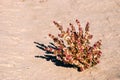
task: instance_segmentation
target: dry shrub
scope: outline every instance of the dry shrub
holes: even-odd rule
[[[96,42],[95,42],[93,46],[90,46],[90,39],[92,39],[93,35],[92,36],[89,32],[89,25],[88,21],[85,27],[85,32],[83,32],[83,30],[81,26],[79,21],[77,19],[76,22],[78,26],[78,30],[77,32],[73,24],[70,23],[70,28],[66,28],[68,29],[65,31],[62,26],[58,23],[54,21],[53,22],[57,27],[60,31],[60,34],[58,34],[58,37],[53,36],[55,35],[49,34],[49,36],[53,39],[55,47],[55,48],[50,47],[46,47],[45,50],[51,52],[55,55],[57,59],[65,63],[66,64],[70,64],[75,66],[81,71],[82,71],[95,65],[99,63],[99,59],[102,53],[100,49],[101,44],[101,40],[100,40]]]

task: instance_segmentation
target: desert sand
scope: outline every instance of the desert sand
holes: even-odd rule
[[[120,80],[120,0],[0,0],[0,80]],[[92,40],[92,42],[94,42],[100,39],[102,40],[102,51],[103,53],[101,57],[100,62],[99,64],[93,67],[82,72],[78,72],[76,69],[67,67],[60,66],[56,66],[53,61],[46,61],[46,59],[38,58],[34,57],[40,55],[41,56],[45,54],[46,53],[42,50],[36,47],[36,43],[35,45],[34,42],[38,42],[47,45],[52,41],[48,36],[49,33],[55,34],[59,33],[58,29],[56,27],[52,22],[53,20],[57,21],[61,24],[62,24],[64,28],[68,27],[70,22],[76,25],[75,23],[75,19],[79,19],[83,28],[88,20],[90,23],[90,31],[94,36]]]

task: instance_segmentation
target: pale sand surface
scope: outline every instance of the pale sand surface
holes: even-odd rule
[[[120,80],[120,0],[0,0],[0,80]],[[57,66],[52,62],[51,61],[47,61],[44,59],[39,58],[35,58],[36,55],[43,55],[45,52],[37,48],[33,42],[36,41],[44,44],[48,44],[52,40],[48,37],[48,33],[50,33],[57,34],[58,32],[57,28],[53,25],[52,21],[55,20],[61,23],[65,28],[68,27],[68,23],[71,22],[75,24],[75,20],[76,18],[80,20],[83,28],[87,21],[91,22],[90,23],[90,28],[91,32],[94,36],[92,43],[99,39],[102,39],[102,48],[103,54],[101,58],[101,63],[94,67],[82,72],[78,72],[76,69]]]

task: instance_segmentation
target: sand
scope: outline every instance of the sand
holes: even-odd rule
[[[120,0],[0,0],[0,80],[120,80]],[[75,19],[79,19],[83,28],[88,20],[90,23],[90,31],[94,36],[92,42],[94,42],[100,39],[102,40],[102,51],[103,53],[99,64],[92,68],[86,70],[82,72],[78,72],[76,69],[67,67],[60,66],[56,66],[53,61],[46,61],[45,59],[39,58],[34,57],[40,55],[41,56],[45,54],[46,53],[42,50],[36,47],[36,43],[35,45],[34,42],[38,42],[47,45],[52,41],[48,36],[49,33],[55,34],[59,33],[59,32],[52,22],[53,20],[57,21],[62,24],[64,28],[68,27],[69,22],[75,24]]]

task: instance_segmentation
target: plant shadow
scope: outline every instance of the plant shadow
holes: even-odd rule
[[[75,68],[75,66],[70,64],[66,64],[63,62],[57,59],[56,56],[53,55],[53,52],[47,51],[46,52],[45,48],[50,47],[56,49],[58,48],[52,43],[49,43],[51,44],[47,46],[43,44],[37,42],[33,42],[36,44],[36,47],[44,51],[45,51],[45,55],[41,56],[40,55],[36,55],[35,58],[41,58],[47,60],[45,61],[49,61],[53,62],[56,66],[59,66],[69,68]]]

